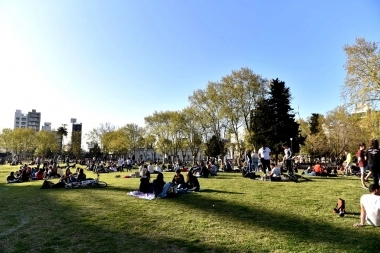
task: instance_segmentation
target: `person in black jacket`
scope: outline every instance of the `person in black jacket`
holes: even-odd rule
[[[179,188],[183,188],[185,184],[184,176],[181,173],[181,169],[177,169],[175,174],[172,180],[172,184],[173,183],[175,187]]]
[[[193,175],[192,171],[189,171],[187,174],[187,178],[186,183],[187,189],[191,191],[199,191],[200,189],[200,185],[198,179]]]
[[[379,185],[380,162],[380,156],[379,143],[377,139],[372,139],[374,140],[371,140],[370,148],[367,151],[368,166],[373,176],[374,183],[375,185]]]

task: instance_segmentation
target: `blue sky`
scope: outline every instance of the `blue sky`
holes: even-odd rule
[[[188,97],[195,89],[204,89],[209,81],[217,81],[234,70],[246,67],[268,79],[278,78],[291,88],[293,109],[299,110],[302,119],[316,113],[324,114],[342,103],[340,92],[345,76],[345,55],[342,46],[355,43],[355,37],[363,37],[369,41],[380,42],[380,2],[376,0],[295,1],[267,0],[234,1],[200,0],[85,1],[69,0],[59,1],[31,1],[3,0],[0,4],[0,91],[1,112],[0,129],[13,126],[14,113],[17,108],[25,112],[36,109],[42,113],[42,122],[51,122],[54,129],[74,118],[83,123],[84,133],[106,121],[119,127],[132,122],[143,126],[145,116],[151,115],[155,111],[180,110],[188,105]]]

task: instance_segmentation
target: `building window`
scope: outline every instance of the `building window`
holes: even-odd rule
[[[23,121],[27,120],[25,119],[27,118],[22,118]]]
[[[25,125],[27,123],[25,122],[21,122],[21,125]]]
[[[21,118],[17,117],[16,116],[16,120],[19,120]]]

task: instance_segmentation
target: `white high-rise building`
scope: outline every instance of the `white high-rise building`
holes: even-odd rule
[[[28,112],[28,114],[24,114],[20,111],[22,110],[16,110],[15,114],[14,123],[14,128],[31,128],[37,131],[39,131],[40,127],[41,117],[41,113],[35,111],[37,110],[33,109],[32,112]]]

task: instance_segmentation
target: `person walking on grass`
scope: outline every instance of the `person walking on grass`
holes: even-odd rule
[[[264,143],[260,149],[259,149],[258,153],[262,166],[262,170],[264,174],[265,175],[266,175],[266,171],[269,171],[270,169],[270,155],[271,151]]]
[[[346,158],[344,171],[345,175],[350,175],[352,171],[351,172],[352,160],[352,156],[351,152],[350,152],[347,150],[343,151],[345,152]]]
[[[370,148],[367,150],[366,154],[368,162],[368,166],[372,174],[374,184],[379,184],[380,162],[380,156],[379,143],[377,139],[372,139],[371,142]]]
[[[365,183],[364,175],[367,165],[367,159],[365,151],[366,146],[365,143],[360,143],[359,145],[359,149],[357,153],[358,165],[360,169],[361,175],[361,179],[362,187],[366,189],[368,189],[368,188]]]

